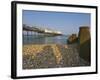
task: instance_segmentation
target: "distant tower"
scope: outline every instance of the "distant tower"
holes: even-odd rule
[[[81,26],[79,30],[79,37],[78,35],[79,39],[79,53],[80,57],[87,61],[87,62],[91,63],[91,42],[90,29],[88,26]]]

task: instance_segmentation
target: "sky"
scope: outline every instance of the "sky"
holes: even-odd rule
[[[33,25],[38,26],[44,28],[48,28],[54,30],[60,31],[64,34],[67,35],[75,33],[78,33],[79,31],[79,27],[82,26],[90,26],[88,27],[92,26],[90,25],[91,23],[90,22],[91,18],[90,20],[91,15],[88,13],[79,13],[63,12],[57,12],[45,11],[41,11],[27,10],[23,10],[22,17],[22,24],[25,24],[31,26],[35,26]]]

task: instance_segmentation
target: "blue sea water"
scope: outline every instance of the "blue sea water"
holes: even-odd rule
[[[62,36],[64,35],[58,36],[45,36],[37,35],[39,36],[35,35],[30,35],[26,36],[28,35],[23,35],[23,44],[67,44],[67,42],[68,36]]]

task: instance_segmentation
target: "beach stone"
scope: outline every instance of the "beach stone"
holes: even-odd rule
[[[62,54],[62,59],[63,57],[62,61],[63,65],[62,63],[62,67],[73,67],[74,65],[74,67],[79,65],[79,53],[76,52],[78,51],[74,48],[69,48],[67,49],[62,46],[58,46]]]
[[[46,46],[42,49],[44,50],[40,52],[35,55],[33,59],[32,56],[32,54],[30,55],[31,54],[23,55],[23,69],[34,69],[39,68],[37,69],[42,68],[49,68],[56,67],[56,59],[54,55],[51,47],[50,46]]]
[[[23,69],[34,69],[49,68],[53,68],[72,67],[84,66],[88,66],[89,65],[88,62],[83,59],[79,56],[79,53],[77,48],[78,44],[63,45],[59,44],[48,44],[50,45],[45,45],[44,47],[41,45],[37,46],[37,48],[36,47],[36,45],[31,45],[26,47],[28,48],[25,47],[25,49],[31,50],[32,51],[31,54],[29,50],[29,53],[26,54],[24,49],[23,57],[23,61],[22,59],[23,63]],[[40,47],[40,50],[38,51],[34,51],[31,49],[33,48],[37,50],[38,47]],[[59,53],[59,54],[56,53],[60,52]],[[25,51],[28,52],[27,50]],[[56,50],[58,51],[53,51]],[[42,46],[42,50],[41,48]],[[59,57],[57,57],[58,55]],[[58,62],[59,60],[59,64]],[[54,47],[56,48],[53,48]],[[60,58],[60,61],[59,59]]]

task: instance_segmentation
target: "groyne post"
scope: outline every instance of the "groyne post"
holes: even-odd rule
[[[90,32],[90,28],[87,26],[81,26],[79,29],[79,36],[78,34],[79,42],[79,56],[85,60],[89,63],[91,62],[91,41]]]

